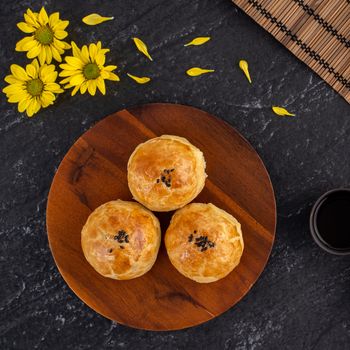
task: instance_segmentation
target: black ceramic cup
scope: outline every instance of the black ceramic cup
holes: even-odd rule
[[[310,220],[310,230],[313,238],[318,245],[327,252],[338,255],[350,255],[350,189],[342,188],[329,191],[323,194],[315,203],[311,211]]]

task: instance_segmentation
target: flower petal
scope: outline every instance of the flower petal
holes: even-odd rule
[[[65,43],[55,38],[53,38],[53,45],[59,50],[63,50],[64,52],[65,47]]]
[[[15,83],[10,85],[9,85],[4,88],[3,89],[2,91],[7,95],[9,95],[21,93],[25,89],[23,84],[21,83]]]
[[[194,67],[189,69],[185,72],[190,76],[197,76],[207,73],[215,72],[214,71],[213,69],[203,69],[198,67]]]
[[[61,77],[69,77],[73,76],[77,74],[81,74],[83,72],[80,70],[64,70],[59,73],[60,78]]]
[[[79,92],[80,85],[76,85],[78,86],[75,86],[71,93],[71,96],[74,96],[77,92],[78,90]]]
[[[27,64],[26,67],[26,71],[29,77],[33,78],[37,78],[38,76],[38,72],[36,68],[33,64]]]
[[[56,71],[43,75],[42,73],[40,77],[43,82],[46,83],[51,83],[55,82],[58,74]]]
[[[29,117],[31,117],[40,110],[41,105],[38,101],[36,97],[31,98],[31,99],[26,111],[27,111],[28,118]]]
[[[135,81],[140,84],[144,84],[149,82],[151,79],[148,77],[139,77],[132,75],[128,73],[127,74],[128,76]]]
[[[285,108],[276,106],[272,106],[272,109],[274,113],[280,116],[295,116],[295,114],[291,113],[287,110]]]
[[[89,46],[89,52],[91,61],[93,62],[95,61],[95,57],[97,53],[97,46],[95,44],[91,43]]]
[[[84,74],[78,74],[74,76],[70,79],[70,84],[74,86],[82,84],[86,79],[85,78],[83,75]]]
[[[31,64],[33,64],[35,67],[37,71],[39,71],[39,67],[40,69],[39,64],[37,59],[34,59]]]
[[[249,82],[249,83],[253,83],[252,82],[249,71],[248,66],[248,62],[244,60],[240,60],[239,63],[239,67],[244,73],[246,77]]]
[[[7,75],[4,79],[7,83],[12,84],[20,83],[23,84],[23,81],[17,79],[17,78],[12,75]]]
[[[45,47],[44,45],[40,45],[40,49],[39,56],[38,56],[40,64],[43,65],[45,63],[46,59],[46,52]]]
[[[14,77],[20,80],[24,81],[28,81],[29,79],[29,78],[26,72],[23,68],[18,65],[14,64],[13,63],[10,67],[10,69]]]
[[[59,65],[60,68],[64,70],[76,70],[78,69],[74,66],[72,66],[66,63],[63,63]]]
[[[64,50],[67,50],[71,48],[70,44],[69,44],[66,42],[62,41],[61,43],[63,44],[64,48]]]
[[[22,46],[23,51],[28,51],[35,47],[35,46],[39,46],[38,42],[36,40],[32,40],[28,42]]]
[[[36,28],[33,27],[33,26],[26,24],[28,23],[23,22],[19,22],[18,24],[17,22],[17,26],[22,32],[27,33],[31,33],[35,32]]]
[[[100,77],[96,79],[96,83],[98,88],[103,95],[107,94],[106,93],[105,83],[103,79]]]
[[[61,81],[60,80],[60,84],[63,84],[61,85],[68,83],[70,81],[71,77],[68,77],[66,78]],[[67,88],[67,86],[64,87]]]
[[[25,22],[30,25],[34,27],[34,28],[38,28],[40,26],[36,19],[32,17],[25,13],[24,16]]]
[[[41,103],[44,108],[50,105],[54,102],[56,98],[54,94],[52,92],[48,91],[43,91],[40,97],[40,99]]]
[[[84,62],[85,64],[91,62],[89,54],[89,51],[86,45],[84,45],[81,50],[82,54],[82,55],[84,58]]]
[[[113,17],[104,17],[96,13],[93,13],[89,15],[84,17],[82,20],[85,24],[90,25],[97,25],[102,23],[106,21],[112,20],[115,18]]]
[[[111,72],[109,72],[109,75],[107,79],[114,81],[120,81],[120,78],[118,77],[119,76]]]
[[[30,99],[24,99],[20,101],[19,100],[18,107],[18,111],[21,113],[23,113],[27,108],[30,102]]]
[[[194,45],[196,46],[201,45],[205,43],[211,39],[210,37],[198,37],[194,39],[190,42],[184,45],[185,46],[189,46]]]
[[[94,96],[96,92],[96,82],[94,80],[90,80],[88,81],[87,82],[88,86],[88,90],[91,95]]]
[[[26,110],[27,114],[28,117],[32,117],[34,113],[35,99],[36,98],[31,98]]]
[[[44,86],[44,90],[46,91],[50,91],[54,93],[62,93],[63,91],[58,83],[46,83]]]
[[[50,13],[49,20],[49,24],[54,30],[54,28],[60,21],[59,16],[59,12],[55,12],[51,14]]]
[[[71,44],[73,56],[79,58],[79,59],[83,58],[81,56],[81,51],[74,41],[72,41]]]
[[[69,25],[69,21],[67,20],[63,20],[65,21],[60,20],[59,22],[54,25],[53,26],[53,30],[65,30],[68,25]]]
[[[108,79],[110,74],[110,72],[103,70],[102,71],[101,69],[100,74],[103,79]]]
[[[95,61],[98,65],[103,66],[105,63],[105,55],[100,53],[99,54],[95,56]]]
[[[37,45],[35,46],[27,52],[27,57],[31,59],[37,57],[40,53],[41,52],[40,45]]]
[[[36,99],[35,97],[36,103],[36,104],[34,108],[34,114],[36,114],[41,108],[41,102],[39,97],[37,97]]]
[[[50,46],[51,48],[52,55],[55,60],[59,62],[63,61],[62,60],[61,56],[57,49],[52,45]]]
[[[28,93],[26,91],[22,90],[23,91],[20,91],[15,94],[10,95],[8,98],[8,102],[13,103],[17,103],[24,99],[26,99],[30,97]]]
[[[28,8],[26,14],[34,21],[38,22],[38,13],[34,13],[31,9]]]
[[[45,46],[46,56],[46,60],[47,64],[50,64],[52,61],[52,54],[51,47],[48,45]]]
[[[49,19],[46,11],[44,7],[42,7],[39,13],[39,14],[38,18],[40,23],[43,25],[47,24],[49,21]]]
[[[138,50],[143,53],[146,57],[152,61],[154,61],[153,60],[149,53],[148,54],[148,49],[146,45],[141,39],[134,37],[133,40]]]
[[[17,42],[15,50],[18,51],[26,51],[23,47],[25,44],[30,43],[34,41],[35,42],[33,39],[34,39],[34,36],[30,36],[26,37]]]
[[[68,61],[66,62],[72,66],[77,67],[75,68],[82,69],[83,67],[83,62],[79,59],[75,57],[71,56],[68,56],[64,58],[66,59],[64,60]]]
[[[68,35],[68,33],[66,31],[62,30],[57,30],[54,32],[54,36],[58,39],[61,40],[67,37]]]
[[[109,66],[105,66],[104,69],[104,70],[112,72],[110,71],[112,71],[116,69],[118,67],[114,65],[107,65]]]
[[[84,81],[80,86],[80,93],[83,94],[87,91],[87,86],[88,88],[87,81]]]

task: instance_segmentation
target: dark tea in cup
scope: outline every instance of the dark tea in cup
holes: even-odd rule
[[[338,189],[327,192],[318,199],[312,209],[310,219],[310,227],[311,233],[316,243],[325,250],[333,254],[344,255],[350,254],[350,189]]]

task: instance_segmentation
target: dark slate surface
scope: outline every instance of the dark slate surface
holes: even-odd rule
[[[128,0],[108,1],[92,0],[1,1],[0,12],[1,33],[0,45],[1,80],[12,63],[27,62],[23,54],[14,52],[15,43],[23,36],[15,26],[28,6],[37,11],[43,3],[49,12],[60,11],[62,17],[71,21],[69,28],[70,37],[80,45],[100,39],[111,49],[107,62],[118,64],[121,83],[107,83],[108,95],[92,97],[88,95],[72,97],[67,93],[52,107],[29,119],[17,112],[16,106],[8,104],[1,97],[0,152],[1,158],[0,181],[0,349],[197,349],[345,349],[350,347],[350,258],[327,255],[313,243],[308,230],[308,217],[311,205],[320,194],[331,188],[350,185],[350,106],[324,82],[269,35],[227,0],[150,0],[146,1]],[[278,225],[275,245],[266,270],[248,295],[237,305],[221,316],[203,325],[182,331],[158,333],[135,330],[114,323],[98,315],[82,303],[68,288],[56,268],[48,246],[45,225],[45,206],[50,183],[60,161],[73,142],[96,121],[119,109],[148,102],[168,102],[192,105],[203,109],[224,119],[239,130],[255,147],[265,162],[274,184],[278,207]],[[81,22],[81,17],[93,12],[115,16],[115,20],[96,27],[86,27]],[[151,62],[135,51],[131,36],[142,37],[148,44],[155,61]],[[195,65],[217,69],[215,74],[194,78],[187,77],[183,71]],[[237,61],[244,57],[250,64],[254,84],[250,86],[237,67]],[[282,105],[297,113],[296,118],[279,118],[271,113],[272,104]],[[206,46],[183,48],[184,43],[199,35],[209,35],[213,38]],[[125,76],[126,72],[151,76],[154,80],[148,85],[137,85]]]

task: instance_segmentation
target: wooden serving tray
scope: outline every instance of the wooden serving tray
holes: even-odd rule
[[[77,296],[98,313],[112,320],[132,327],[151,330],[175,330],[193,326],[214,318],[234,305],[248,292],[263,270],[269,256],[274,240],[276,220],[276,210],[273,189],[267,172],[263,163],[254,149],[237,131],[224,122],[198,109],[182,105],[164,104],[149,104],[120,111],[102,120],[80,137],[64,157],[53,180],[49,195],[47,209],[47,227],[49,242],[56,264],[64,279]],[[195,201],[212,203],[232,214],[241,222],[245,246],[241,262],[237,268],[225,278],[214,283],[200,284],[184,277],[171,265],[163,243],[154,267],[146,274],[130,281],[116,281],[99,275],[87,262],[81,249],[80,238],[81,229],[92,210],[105,202],[116,199],[132,200],[127,183],[127,161],[135,147],[148,139],[163,134],[172,134],[185,137],[202,150],[206,158],[208,178],[204,189]],[[172,213],[156,213],[161,222],[163,234],[166,229]]]

